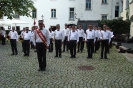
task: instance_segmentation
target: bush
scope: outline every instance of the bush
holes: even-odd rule
[[[111,28],[112,28],[112,32],[113,31],[115,35],[120,34],[129,34],[130,32],[130,26],[131,22],[129,20],[123,21],[120,17],[119,19],[109,20],[99,20],[98,23],[100,27],[104,27],[102,26],[105,24]]]

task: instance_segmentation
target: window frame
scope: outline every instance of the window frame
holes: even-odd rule
[[[51,18],[54,19],[56,18],[57,14],[57,10],[54,8],[52,8],[51,11]],[[53,10],[53,11],[52,12],[52,10]],[[55,10],[55,11],[54,12],[54,10]],[[55,15],[55,16],[54,17],[54,15]]]
[[[101,14],[101,20],[108,20],[108,14]],[[103,16],[106,16],[106,19],[103,19]]]
[[[90,0],[90,2],[87,2],[87,0],[85,1],[85,10],[91,10],[92,9],[92,0]],[[87,5],[88,5],[88,7],[90,7],[90,8],[87,8]],[[90,5],[90,6],[89,5]]]
[[[37,17],[37,9],[36,9],[32,10],[32,19],[36,19]],[[35,10],[35,12],[33,11]]]
[[[108,4],[108,1],[106,0],[102,0],[101,4]]]
[[[74,21],[75,19],[75,13],[74,15],[75,12],[75,7],[71,7],[69,9],[69,21]],[[71,13],[73,12],[73,19],[71,19]],[[73,8],[74,10],[74,11],[70,11],[71,8]]]

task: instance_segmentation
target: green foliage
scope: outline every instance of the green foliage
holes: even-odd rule
[[[6,30],[6,35],[8,35],[10,31],[11,30]]]
[[[36,8],[34,6],[33,4],[35,3],[31,0],[0,0],[0,18],[4,16],[7,16],[9,20],[10,19],[13,19],[13,17],[17,12],[17,15],[30,17],[31,15],[30,16],[30,11],[31,11]]]
[[[111,28],[112,28],[112,29],[115,35],[116,34],[127,34],[125,33],[129,34],[130,32],[130,26],[131,22],[129,20],[123,21],[122,18],[117,18],[119,19],[107,20],[99,20],[98,22],[100,27],[103,27],[104,23],[105,24]]]

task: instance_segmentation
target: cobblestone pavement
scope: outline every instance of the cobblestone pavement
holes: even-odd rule
[[[9,44],[8,44],[4,46],[0,45],[0,88],[133,88],[133,64],[126,59],[122,54],[118,53],[116,52],[118,52],[115,48],[111,49],[110,54],[108,54],[108,60],[104,59],[100,60],[100,50],[96,53],[94,54],[93,59],[89,59],[85,58],[87,57],[86,48],[81,55],[81,53],[77,53],[77,58],[71,59],[69,53],[65,52],[64,54],[63,52],[62,58],[54,58],[55,54],[56,53],[51,53],[47,52],[47,68],[45,72],[41,72],[37,71],[38,69],[38,63],[36,54],[32,49],[29,57],[24,57],[22,52],[21,45],[22,44],[18,43],[18,48],[19,54],[17,55],[11,56],[11,49]],[[95,69],[89,70],[83,70],[79,69],[79,66],[91,66]]]

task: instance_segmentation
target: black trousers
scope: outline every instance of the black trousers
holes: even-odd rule
[[[2,45],[5,45],[5,41],[6,39],[2,34]]]
[[[98,38],[96,36],[95,46],[93,47],[95,47],[94,51],[96,52],[98,49]]]
[[[18,54],[17,49],[17,44],[16,39],[10,39],[10,42],[13,55],[14,54]]]
[[[55,40],[56,53],[56,56],[61,56],[62,50],[61,52],[61,48],[62,44],[61,46],[62,42],[61,40]]]
[[[88,57],[92,58],[93,53],[94,49],[94,39],[87,39],[87,45]]]
[[[101,43],[101,58],[103,58],[103,52],[104,54],[104,58],[107,58],[107,54],[109,46],[108,43],[109,45],[109,40],[102,40]]]
[[[34,45],[32,41],[31,44],[31,49],[34,49]]]
[[[97,43],[97,48],[99,51],[100,45],[100,40],[98,40]]]
[[[83,51],[84,41],[83,42],[83,37],[79,37],[78,48],[78,53],[80,49],[80,51]]]
[[[70,46],[68,47],[70,47],[70,51],[71,57],[75,57],[76,55],[76,40],[70,40],[70,43],[69,41]]]
[[[30,40],[25,40],[23,41],[24,45],[24,53],[25,55],[29,55],[30,51],[30,43],[29,45]]]
[[[45,69],[46,67],[46,45],[45,47],[44,43],[36,43],[36,47],[38,60],[40,70],[41,69]]]
[[[67,52],[68,50],[68,37],[66,35],[63,43],[63,52],[65,52],[65,47]]]
[[[22,51],[24,51],[24,41],[22,41]]]
[[[51,37],[49,47],[49,52],[53,52],[53,39]]]

